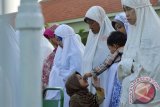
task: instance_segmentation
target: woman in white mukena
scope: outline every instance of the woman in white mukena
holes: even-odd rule
[[[65,87],[65,83],[68,78],[72,73],[76,71],[80,73],[81,69],[82,58],[84,51],[84,47],[81,42],[82,41],[79,41],[76,34],[73,29],[69,26],[64,24],[60,25],[55,29],[55,35],[59,45],[55,55],[54,62],[49,78],[49,82],[48,87],[60,87],[64,88],[64,103],[65,107],[69,107],[69,97],[66,92]],[[61,97],[59,92],[52,91],[48,91],[46,97],[48,99],[52,99]]]
[[[108,37],[111,31],[114,31],[113,26],[112,28],[111,22],[107,16],[105,11],[102,7],[98,6],[92,6],[91,9],[90,7],[86,13],[84,21],[88,24],[90,29],[89,32],[86,45],[84,54],[83,58],[82,67],[82,74],[85,74],[86,72],[90,72],[91,70],[97,66],[98,66],[103,63],[103,62],[110,53],[108,48],[106,45],[107,41],[107,37]],[[113,86],[111,81],[114,81],[113,76],[109,76],[109,73],[107,72],[103,72],[100,76],[101,81],[100,81],[101,86],[105,89],[105,98],[106,98],[101,105],[101,107],[108,107],[110,102],[112,88]],[[90,84],[89,88],[91,92],[95,92],[94,88],[91,84],[90,78],[89,80],[89,84]]]
[[[122,80],[122,90],[120,102],[120,107],[159,107],[160,105],[160,89],[159,91],[160,79],[159,77],[160,71],[160,20],[158,16],[152,6],[149,0],[121,0],[122,2],[123,8],[126,14],[127,19],[129,23],[129,28],[127,42],[124,48],[123,56],[118,68],[119,70],[118,74],[120,79]]]

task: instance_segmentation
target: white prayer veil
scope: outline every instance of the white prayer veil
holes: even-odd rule
[[[107,38],[112,31],[114,30],[109,19],[106,15],[105,11],[102,7],[98,6],[92,6],[86,13],[85,17],[93,20],[97,22],[100,26],[100,30],[98,34],[94,34],[91,30],[89,30],[89,34],[87,40],[87,41],[83,58],[82,67],[82,74],[83,74],[90,71],[95,67],[98,66],[103,63],[103,62],[109,54],[110,53],[108,48],[107,45]],[[106,70],[103,74],[100,75],[100,79],[101,79],[100,83],[103,88],[108,89],[109,87],[107,83],[110,82],[106,79],[108,76],[108,74]],[[88,80],[90,85],[89,86],[90,91],[95,92],[95,90],[93,86],[91,84],[91,79]],[[107,106],[106,103],[108,99],[105,99],[105,100],[102,105],[105,106],[103,105]]]
[[[82,48],[83,48],[84,51],[85,47],[81,40],[81,36],[78,34],[76,34],[76,36],[80,43]]]
[[[78,34],[76,34],[77,39],[81,42],[81,36]]]
[[[63,46],[63,48],[62,49],[59,45],[56,52],[54,60],[54,64],[51,71],[49,78],[49,87],[60,87],[64,88],[64,101],[65,107],[68,107],[69,105],[69,97],[66,92],[65,89],[65,82],[70,74],[71,74],[75,71],[81,72],[81,67],[82,59],[84,51],[84,48],[82,44],[78,39],[75,32],[74,31],[70,26],[63,24],[57,27],[55,31],[55,35],[56,35],[62,38]],[[54,92],[48,91],[47,94],[46,98],[48,99],[55,98],[59,95],[58,92]]]
[[[110,32],[113,31],[113,26],[112,28],[111,22],[107,16],[106,15],[105,11],[102,7],[98,6],[92,6],[87,12],[85,16],[86,17],[95,21],[99,23],[100,27],[100,30],[98,34],[94,34],[90,29],[89,34],[87,40],[87,41],[83,58],[82,67],[82,72],[83,74],[90,71],[95,67],[102,63],[104,63],[103,62],[109,53],[109,49],[107,47],[107,38]],[[106,75],[106,72],[99,76],[101,76],[101,82],[106,81],[102,76],[102,75]]]
[[[0,87],[1,91],[4,92],[1,96],[3,100],[2,99],[0,102],[1,106],[6,107],[18,107],[18,103],[19,99],[18,100],[19,84],[19,75],[18,71],[19,59],[19,47],[17,43],[16,36],[15,32],[12,26],[6,22],[5,18],[0,16],[0,50],[1,50],[0,55],[0,62],[1,76],[3,76],[3,81],[0,81],[4,83],[0,83],[2,87]],[[1,101],[5,101],[3,102],[1,102]]]
[[[127,34],[128,30],[128,24],[129,24],[127,20],[126,15],[124,12],[120,12],[122,13],[117,14],[112,22],[112,26],[115,26],[115,22],[117,21],[121,21],[119,22],[123,23],[124,26]]]
[[[160,69],[160,41],[159,43],[160,37],[160,29],[159,31],[160,25],[160,20],[158,16],[152,6],[149,0],[122,0],[122,5],[124,5],[132,8],[135,9],[137,20],[135,24],[136,25],[129,25],[128,37],[127,42],[124,48],[123,56],[121,61],[119,64],[120,69],[119,70],[119,74],[125,74],[123,75],[119,75],[119,76],[122,80],[124,75],[127,77],[123,80],[122,89],[121,102],[121,106],[126,105],[125,107],[131,107],[136,105],[130,105],[128,104],[129,90],[130,83],[138,77],[148,76],[149,77],[153,79],[158,83],[160,83],[160,77],[159,79]],[[159,106],[155,104],[159,102],[160,102],[160,92],[157,90],[154,100],[148,104],[143,105],[141,104],[137,104],[136,107],[157,107]],[[132,65],[135,71],[131,75],[131,68],[124,69],[126,68],[125,66],[127,65],[131,67],[132,67]],[[145,68],[141,71],[140,69],[141,67]],[[130,60],[129,62],[127,61]],[[132,63],[131,62],[132,59]]]
[[[81,62],[81,59],[79,58],[83,58],[78,56],[81,56],[82,56],[84,52],[84,47],[82,47],[82,43],[78,40],[77,36],[73,29],[74,28],[72,28],[69,26],[64,24],[62,25],[61,25],[58,27],[57,28],[55,31],[55,34],[60,37],[62,37],[63,42],[62,57],[61,61],[62,65],[66,65],[67,61],[67,58],[71,56],[72,55],[73,55],[77,56],[77,62]],[[78,72],[82,71],[80,69],[79,68]]]

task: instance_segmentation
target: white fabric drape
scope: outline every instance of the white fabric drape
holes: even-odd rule
[[[75,71],[77,71],[81,73],[81,69],[82,57],[84,52],[84,48],[81,43],[76,36],[75,32],[74,31],[70,26],[66,25],[59,25],[55,31],[55,34],[58,36],[62,37],[63,44],[63,48],[62,49],[59,45],[55,56],[54,62],[54,66],[52,68],[49,78],[49,86],[47,87],[60,87],[64,88],[64,101],[65,107],[69,107],[69,97],[66,92],[65,89],[65,82],[70,74],[71,74]],[[54,92],[48,91],[47,94],[46,98],[49,99],[53,98],[57,98],[58,94],[58,92]]]
[[[160,85],[160,80],[159,76],[160,72],[160,41],[159,43],[160,37],[160,29],[159,31],[160,25],[160,20],[154,9],[152,7],[149,0],[122,0],[122,5],[124,5],[135,9],[136,14],[137,18],[135,25],[129,25],[128,37],[127,42],[124,49],[122,60],[119,64],[119,76],[122,80],[124,78],[122,85],[121,106],[122,107],[134,107],[135,105],[133,104],[129,104],[129,91],[130,83],[138,77],[148,76],[149,77],[153,79]],[[157,89],[156,94],[156,95],[153,101],[148,104],[143,104],[145,105],[140,104],[136,104],[136,106],[137,107],[159,107],[160,99],[160,91],[158,90]],[[131,69],[132,65],[135,71],[131,75]],[[142,71],[141,67],[143,67]]]
[[[115,76],[117,72],[117,69],[118,63],[113,63],[115,64],[112,64],[110,68],[109,68],[107,72],[108,72],[108,75],[106,77],[106,81],[109,81],[106,87],[106,93],[105,97],[106,101],[105,105],[102,106],[105,107],[109,107],[110,102],[112,95],[113,87],[115,79]]]
[[[13,28],[10,24],[5,21],[5,17],[0,17],[0,37],[0,51],[1,49],[0,56],[0,73],[1,77],[0,86],[1,91],[0,100],[0,106],[7,107],[18,107],[18,102],[19,82],[19,75],[18,71],[19,61],[19,47],[17,43],[16,36],[16,34]]]
[[[83,74],[90,71],[95,67],[101,64],[105,59],[110,52],[107,46],[107,38],[110,33],[110,32],[114,30],[111,24],[111,22],[108,17],[107,17],[105,12],[103,8],[99,6],[92,6],[87,12],[85,16],[86,17],[91,19],[99,23],[100,27],[100,30],[98,34],[94,34],[90,29],[89,34],[87,40],[87,41],[83,58],[82,67],[82,74]],[[106,78],[108,74],[106,70],[103,74],[100,75],[101,85],[105,90],[107,90],[106,87],[107,87],[107,83],[109,83]],[[94,89],[91,84],[91,80],[89,78],[89,82],[90,84],[89,88],[93,93],[94,91]],[[106,102],[107,98],[106,98],[103,103],[102,106],[106,107]],[[107,94],[106,92],[105,94]]]

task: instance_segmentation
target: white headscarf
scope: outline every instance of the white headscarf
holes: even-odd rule
[[[73,28],[70,27],[70,26],[63,24],[64,25],[60,25],[55,31],[55,34],[60,37],[62,37],[63,42],[62,57],[61,61],[62,65],[66,65],[67,62],[68,64],[67,60],[69,57],[73,55],[73,56],[77,56],[77,57],[76,61],[79,62],[81,62],[82,59],[81,59],[84,52],[84,47],[82,47],[82,43],[78,40],[77,36],[74,31]],[[81,70],[79,69],[81,68],[77,69],[79,73]]]
[[[80,42],[81,42],[81,36],[78,34],[76,34],[77,37]]]
[[[76,34],[76,36],[80,43],[82,48],[83,48],[84,51],[85,47],[81,40],[81,36],[78,34]]]
[[[128,22],[126,16],[127,15],[123,12],[122,12],[118,14],[117,14],[114,19],[112,23],[114,22],[115,21],[121,21],[119,22],[123,23],[124,26],[127,34],[128,30]],[[112,25],[113,25],[114,24],[112,24]]]
[[[59,45],[54,59],[54,64],[51,71],[49,78],[49,87],[61,87],[65,89],[65,82],[70,74],[71,74],[75,71],[81,72],[81,67],[82,59],[84,51],[84,47],[82,47],[82,44],[78,39],[74,31],[70,26],[63,24],[64,25],[60,25],[56,28],[55,33],[57,36],[62,37],[63,47],[62,49]],[[49,99],[54,98],[52,97],[57,97],[57,92],[52,92],[48,91],[47,94],[46,98]],[[65,97],[64,101],[65,107],[68,107],[69,103],[69,98],[65,90],[64,92]]]
[[[98,34],[94,34],[90,29],[89,34],[87,40],[87,41],[83,58],[82,69],[82,73],[88,72],[92,70],[92,68],[96,67],[97,66],[103,62],[109,53],[109,49],[107,47],[107,38],[111,31],[113,31],[113,26],[112,28],[111,22],[108,17],[107,17],[105,12],[103,8],[99,6],[92,6],[87,12],[85,16],[86,17],[95,21],[99,23],[100,27],[100,30]],[[104,81],[102,77],[101,82],[106,81],[105,79]],[[106,75],[105,71],[102,75]]]
[[[123,104],[127,104],[129,94],[129,90],[130,82],[134,80],[138,77],[148,76],[153,79],[158,83],[160,83],[160,77],[159,79],[160,69],[160,41],[159,43],[160,37],[160,29],[159,31],[160,25],[160,20],[154,9],[152,7],[149,0],[122,0],[122,5],[124,5],[135,9],[137,20],[135,24],[136,25],[129,25],[128,37],[127,42],[125,46],[122,59],[120,63],[119,64],[119,74],[124,74],[119,76],[122,80],[125,76],[126,77],[123,81],[122,88],[122,92],[121,103]],[[148,107],[147,105],[154,107],[157,102],[160,101],[160,93],[158,90],[154,99],[151,103],[151,104],[144,105],[140,105],[140,107]],[[133,64],[134,71],[135,70],[133,74],[131,74],[131,68]],[[126,105],[126,107],[135,106],[133,105]],[[142,72],[141,69],[142,66],[144,69]],[[139,107],[138,104],[137,107]]]
[[[106,41],[108,36],[111,31],[113,31],[113,29],[111,25],[111,23],[108,17],[106,17],[106,14],[103,8],[99,6],[94,6],[90,8],[87,12],[85,16],[86,17],[91,19],[94,20],[99,23],[100,27],[100,30],[98,34],[94,34],[90,29],[89,34],[87,39],[86,48],[85,46],[85,51],[84,55],[83,60],[82,72],[84,73],[89,71],[92,70],[93,67],[97,66],[104,61],[104,60],[109,53],[109,49],[107,48]]]
[[[107,38],[111,31],[112,32],[114,30],[109,19],[106,15],[105,11],[102,7],[98,6],[93,6],[87,11],[85,17],[93,20],[97,22],[100,26],[100,30],[98,34],[94,34],[90,29],[89,34],[87,40],[87,41],[83,58],[82,67],[82,74],[83,74],[90,71],[95,67],[98,66],[103,63],[103,62],[106,58],[109,53],[110,53],[108,48],[107,45]],[[102,73],[104,74],[99,75],[101,80],[100,83],[103,88],[105,88],[106,91],[105,92],[110,88],[107,83],[110,82],[106,79],[108,76],[108,72],[106,71]],[[92,85],[91,86],[91,81],[89,78],[89,87],[90,91],[94,92],[95,91]],[[103,106],[109,105],[108,101],[110,100],[106,99],[105,100],[102,105]],[[106,92],[105,94],[107,94]]]

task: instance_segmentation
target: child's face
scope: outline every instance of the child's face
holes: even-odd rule
[[[81,87],[85,88],[89,87],[87,86],[89,85],[87,80],[84,80],[82,76],[78,74],[76,74],[77,77],[81,86]]]
[[[122,33],[126,34],[126,31],[124,26],[119,23],[115,23],[115,27],[116,31],[122,32]]]
[[[63,48],[63,43],[61,38],[56,35],[55,36],[56,40],[58,45],[62,48]]]
[[[49,38],[49,40],[55,48],[58,46],[58,42],[56,38],[55,37],[53,38]]]
[[[112,45],[108,45],[108,47],[110,51],[111,55],[112,54],[119,48],[119,46],[114,44]]]

